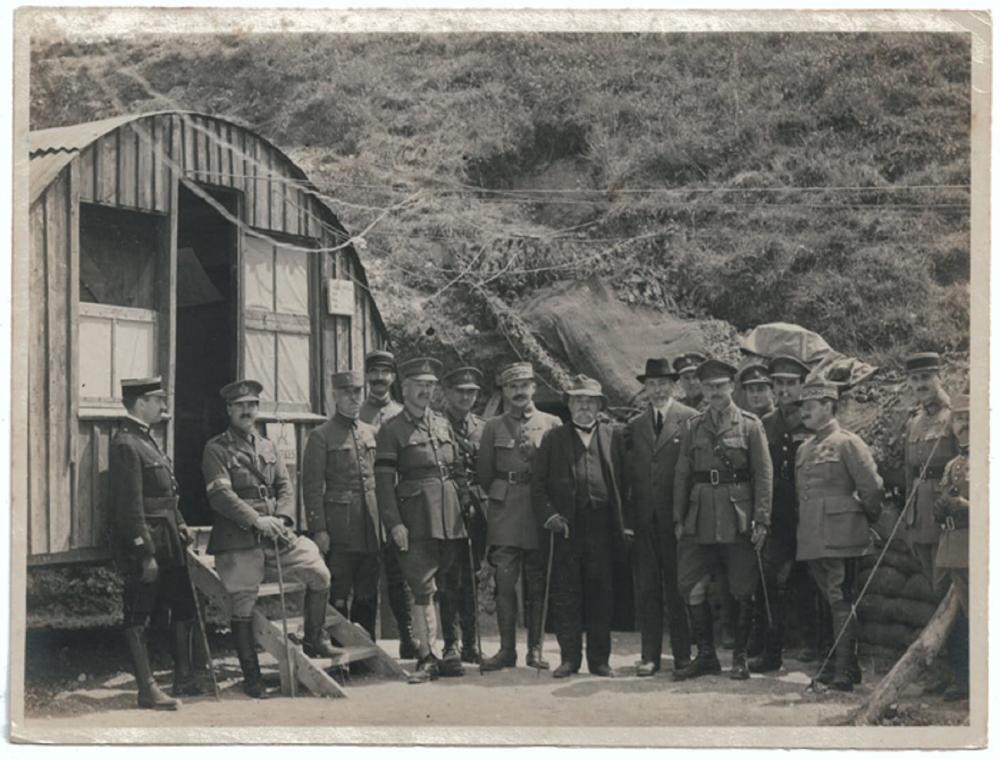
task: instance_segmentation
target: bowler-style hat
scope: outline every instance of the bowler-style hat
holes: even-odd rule
[[[678,379],[678,374],[673,369],[668,358],[649,358],[646,362],[644,373],[637,376],[637,380],[642,383],[648,379],[657,378],[666,378],[674,380]]]
[[[455,389],[472,390],[480,390],[483,379],[483,374],[479,369],[469,366],[455,368],[442,378],[446,385]]]
[[[263,388],[262,384],[255,380],[244,379],[228,384],[221,389],[220,394],[225,401],[230,404],[246,401],[258,401]]]
[[[403,362],[399,366],[399,372],[403,379],[411,379],[421,381],[437,381],[442,369],[442,363],[436,359],[428,357],[416,357]]]

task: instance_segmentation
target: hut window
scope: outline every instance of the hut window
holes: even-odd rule
[[[163,218],[157,215],[80,203],[80,302],[156,310],[156,277],[159,247],[163,232]]]
[[[245,330],[245,364],[248,376],[259,380],[264,386],[265,407],[273,406],[278,410],[295,410],[308,411],[310,407],[311,354],[309,298],[309,254],[306,250],[293,249],[258,238],[248,236],[245,240],[244,256]]]
[[[81,303],[79,315],[79,389],[81,403],[88,405],[110,404],[117,407],[120,400],[120,381],[125,378],[156,375],[157,321],[156,312],[140,309]]]

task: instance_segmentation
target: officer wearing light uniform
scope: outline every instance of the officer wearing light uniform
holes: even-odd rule
[[[883,484],[868,446],[856,435],[840,427],[835,417],[839,395],[837,385],[823,380],[814,380],[803,386],[800,401],[802,422],[815,435],[801,444],[796,455],[796,490],[798,501],[797,560],[807,561],[820,591],[831,606],[834,633],[844,630],[836,649],[833,672],[826,668],[817,678],[838,690],[850,691],[861,676],[856,657],[857,621],[852,612],[858,558],[870,551],[870,525],[877,521],[881,506]]]
[[[475,481],[478,452],[485,423],[482,418],[470,412],[476,402],[483,377],[476,367],[465,366],[454,369],[444,377],[446,404],[445,415],[452,427],[459,450],[459,458],[466,472],[471,507],[468,511],[467,526],[472,544],[472,557],[477,571],[485,554],[486,523],[483,511],[486,499],[485,493]],[[457,624],[444,630],[445,651],[453,650],[461,638],[461,658],[463,662],[480,664],[482,654],[478,649],[476,627],[478,620],[473,583],[477,581],[468,557],[463,557],[461,564],[461,600]]]
[[[151,425],[159,422],[166,407],[166,394],[159,376],[141,379],[125,379],[121,384],[123,403],[128,413],[111,442],[109,453],[114,562],[123,576],[125,633],[136,678],[139,708],[175,710],[180,702],[162,693],[152,676],[144,630],[159,601],[165,601],[171,609],[175,646],[174,695],[195,695],[203,691],[192,673],[190,637],[195,610],[185,559],[186,548],[192,538],[178,507],[177,485],[169,458],[162,452],[151,433]]]
[[[689,419],[682,439],[674,483],[674,526],[679,545],[679,582],[681,593],[687,600],[692,629],[699,651],[690,666],[673,673],[676,680],[720,671],[712,637],[711,614],[705,595],[712,570],[725,571],[738,610],[731,678],[748,679],[746,648],[751,626],[752,600],[758,576],[756,551],[761,549],[769,528],[772,494],[772,467],[763,426],[757,416],[739,409],[732,401],[736,368],[711,358],[698,367],[697,374],[706,391],[709,409]]]
[[[918,401],[918,406],[906,425],[905,438],[905,480],[909,507],[905,515],[902,533],[905,540],[920,562],[922,570],[930,583],[934,583],[934,558],[941,530],[934,519],[933,509],[937,496],[937,487],[945,466],[958,452],[958,445],[951,430],[950,415],[950,401],[942,386],[940,376],[941,360],[937,353],[917,353],[906,358],[907,383]]]
[[[220,394],[225,401],[230,420],[229,429],[207,441],[203,455],[202,469],[210,505],[216,513],[207,551],[215,556],[215,567],[230,597],[232,610],[232,627],[244,680],[243,690],[253,698],[265,698],[267,694],[262,684],[252,625],[252,614],[260,584],[268,577],[276,578],[279,552],[284,580],[297,580],[305,584],[303,649],[307,656],[327,658],[341,653],[331,645],[324,629],[325,615],[330,585],[330,573],[315,543],[309,539],[295,534],[295,495],[284,462],[271,441],[256,433],[255,427],[262,384],[253,380],[241,380],[222,387]]]
[[[374,483],[375,428],[357,419],[364,391],[364,376],[356,371],[333,373],[331,381],[336,407],[333,417],[310,433],[303,453],[302,470],[302,490],[308,530],[321,553],[326,556],[331,575],[330,601],[332,605],[366,630],[375,641],[379,574],[380,526]]]
[[[527,666],[545,669],[549,666],[541,651],[541,609],[544,591],[545,554],[540,527],[532,508],[531,485],[533,460],[545,432],[563,424],[558,417],[538,411],[532,401],[535,391],[534,372],[530,363],[519,362],[505,368],[500,377],[506,413],[487,421],[483,431],[477,464],[478,484],[488,493],[487,516],[487,559],[496,569],[498,623],[500,635],[500,651],[482,662],[481,668],[486,671],[516,666],[517,581],[523,570],[525,580],[524,603],[528,642]]]
[[[382,524],[399,551],[400,568],[413,596],[413,621],[419,656],[417,669],[409,681],[419,684],[439,677],[463,675],[462,663],[456,651],[440,662],[436,654],[437,622],[433,601],[436,592],[440,592],[443,626],[454,625],[460,597],[460,564],[465,554],[467,535],[462,512],[466,506],[467,488],[455,438],[448,420],[431,410],[429,405],[441,368],[440,362],[430,358],[414,358],[400,365],[403,382],[404,410],[382,425],[377,434],[375,473],[378,503]]]
[[[403,406],[391,397],[390,390],[396,378],[396,363],[393,353],[383,350],[373,350],[365,356],[365,368],[369,391],[359,412],[359,420],[374,427],[376,433],[383,423],[402,411]],[[386,577],[386,592],[389,606],[399,633],[399,659],[414,659],[418,655],[416,642],[413,635],[411,612],[412,599],[400,568],[397,549],[394,543],[383,535],[381,557]]]

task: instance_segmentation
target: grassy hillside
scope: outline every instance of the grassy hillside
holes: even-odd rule
[[[509,301],[555,279],[604,274],[626,301],[727,320],[742,330],[773,319],[797,322],[822,333],[838,349],[890,361],[909,349],[965,350],[968,346],[969,41],[967,35],[909,34],[515,35],[346,35],[131,39],[90,43],[51,41],[34,45],[32,61],[31,119],[34,129],[84,121],[119,113],[177,106],[220,114],[251,126],[279,144],[307,169],[351,230],[359,230],[397,203],[368,236],[367,262],[389,324],[404,331],[422,320],[482,322],[464,298],[473,286]]]

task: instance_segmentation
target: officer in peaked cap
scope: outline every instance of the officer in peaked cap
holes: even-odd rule
[[[772,388],[772,380],[768,370],[768,366],[761,360],[754,359],[746,363],[738,372],[737,379],[743,391],[746,402],[745,408],[761,418],[774,409],[774,398]]]
[[[202,470],[210,505],[216,515],[208,546],[209,553],[215,555],[215,567],[230,597],[232,612],[232,625],[246,693],[255,699],[268,697],[261,678],[252,623],[252,614],[260,584],[268,577],[276,577],[278,553],[285,578],[300,580],[305,586],[303,651],[310,657],[329,658],[340,653],[330,642],[325,631],[325,617],[330,585],[330,574],[315,542],[294,532],[296,512],[295,491],[290,482],[284,460],[270,440],[258,434],[255,427],[262,385],[254,380],[244,379],[226,385],[219,393],[225,401],[230,423],[227,430],[209,440],[203,453]]]
[[[475,367],[464,366],[451,370],[443,379],[446,401],[445,414],[454,432],[467,478],[471,507],[468,512],[466,524],[472,545],[471,559],[464,557],[461,563],[461,604],[458,616],[458,625],[444,628],[445,658],[461,642],[461,658],[463,662],[479,664],[482,658],[477,643],[476,626],[478,622],[473,583],[485,553],[486,523],[484,511],[486,498],[485,492],[476,482],[476,463],[485,421],[471,411],[477,400],[483,378],[482,372]]]
[[[151,426],[159,422],[166,407],[166,395],[160,377],[121,380],[121,394],[127,414],[110,445],[109,462],[115,562],[124,579],[123,600],[126,638],[137,681],[138,705],[142,708],[175,710],[180,702],[164,694],[154,682],[144,632],[150,616],[160,599],[169,604],[173,623],[175,668],[173,696],[203,693],[202,683],[193,675],[190,639],[195,608],[186,567],[185,551],[192,538],[178,507],[177,485],[169,458],[162,452],[151,432]]]
[[[477,463],[477,481],[487,494],[487,559],[496,570],[496,595],[500,650],[493,656],[482,660],[481,669],[488,672],[517,665],[517,582],[524,573],[524,609],[528,651],[525,662],[530,668],[547,669],[550,665],[542,656],[541,644],[546,555],[540,527],[531,503],[531,473],[537,450],[545,433],[561,425],[559,417],[536,410],[533,402],[536,386],[532,364],[519,361],[506,367],[499,375],[504,403],[504,414],[485,421]]]
[[[862,675],[856,658],[857,622],[853,608],[858,558],[871,551],[869,525],[877,521],[881,507],[883,485],[870,450],[860,437],[840,427],[836,419],[839,391],[835,384],[817,378],[803,385],[800,400],[802,423],[815,434],[802,443],[797,452],[795,481],[798,506],[796,559],[807,561],[821,593],[830,605],[834,631],[842,631],[836,650],[833,669],[825,668],[816,678],[838,690],[851,691]]]
[[[583,635],[586,631],[586,658],[590,674],[612,678],[615,674],[609,663],[613,609],[613,569],[615,558],[623,559],[634,532],[622,500],[624,481],[624,438],[619,428],[599,422],[598,413],[606,401],[599,381],[578,373],[565,392],[572,422],[546,432],[534,461],[531,488],[533,506],[539,523],[554,534],[553,546],[551,594],[553,618],[560,648],[561,663],[552,676],[560,678],[578,673],[583,659]]]
[[[468,489],[456,439],[448,420],[431,409],[429,404],[441,369],[441,363],[434,358],[418,357],[401,363],[398,368],[402,378],[404,410],[382,425],[377,434],[375,472],[377,498],[382,523],[399,551],[400,566],[413,597],[413,623],[419,656],[416,670],[409,681],[416,683],[426,682],[440,676],[458,676],[464,673],[457,650],[441,661],[436,654],[437,622],[433,598],[438,591],[443,617],[442,626],[454,625],[460,601],[460,565],[466,553],[467,532],[462,511],[468,506]]]
[[[699,652],[689,666],[674,673],[675,679],[686,679],[721,670],[712,638],[712,620],[707,598],[707,588],[713,569],[725,570],[737,611],[731,678],[748,679],[746,650],[752,619],[752,599],[758,575],[755,552],[761,550],[770,524],[772,493],[772,465],[762,424],[757,417],[736,407],[732,400],[736,370],[731,364],[709,358],[695,370],[705,389],[709,408],[689,420],[683,435],[674,484],[674,526],[679,545],[679,584],[688,604],[692,630]]]
[[[384,422],[396,415],[402,410],[402,405],[392,398],[390,391],[396,379],[396,362],[393,354],[385,350],[375,350],[366,354],[365,369],[369,390],[359,413],[359,419],[375,428],[376,432]],[[398,553],[393,542],[382,535],[381,558],[386,577],[386,593],[389,606],[399,634],[399,659],[415,659],[417,655],[416,641],[413,636],[411,613],[412,600],[398,561]]]
[[[690,634],[685,606],[677,587],[677,543],[673,528],[673,484],[683,426],[697,412],[672,397],[678,375],[667,358],[649,358],[637,380],[643,384],[647,408],[624,427],[626,456],[625,503],[634,515],[636,538],[636,578],[637,606],[640,610],[641,656],[637,671],[638,676],[652,676],[660,669],[663,640],[664,599],[666,603],[674,670],[686,667],[690,660]]]
[[[684,394],[682,399],[685,404],[696,410],[703,410],[705,405],[703,389],[696,373],[698,368],[707,358],[702,354],[695,352],[689,352],[675,358],[673,364],[674,371],[678,373],[678,382]]]
[[[359,419],[365,384],[364,376],[359,370],[334,373],[331,380],[336,412],[326,422],[311,432],[304,449],[302,464],[302,490],[308,530],[321,553],[326,556],[331,576],[330,600],[332,605],[352,621],[361,625],[375,641],[379,573],[380,525],[374,482],[375,428]]]
[[[960,595],[962,603],[948,639],[948,657],[953,673],[953,681],[944,694],[944,699],[949,701],[967,699],[969,694],[969,653],[968,588],[970,504],[969,453],[970,419],[969,396],[963,394],[953,398],[951,421],[952,431],[959,446],[959,454],[947,464],[940,483],[938,499],[935,504],[935,518],[942,528],[936,558],[936,570],[947,574],[950,581]]]
[[[941,360],[939,354],[933,352],[913,353],[905,359],[907,384],[917,403],[905,427],[905,489],[909,506],[904,517],[903,536],[907,544],[918,559],[929,582],[934,584],[934,558],[941,530],[933,517],[933,508],[937,495],[937,487],[947,463],[958,454],[959,447],[951,428],[950,398],[943,388],[940,374]]]

